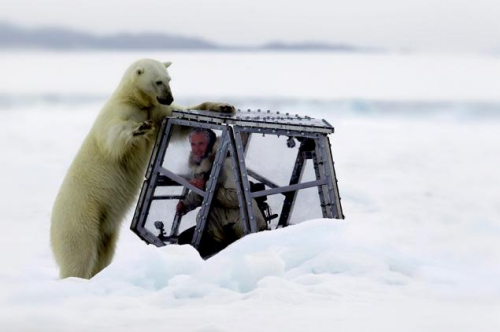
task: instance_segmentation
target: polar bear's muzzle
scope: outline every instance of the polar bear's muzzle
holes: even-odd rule
[[[160,104],[165,105],[171,105],[174,100],[172,96],[173,95],[168,95],[167,97],[163,98],[157,97],[157,100]]]

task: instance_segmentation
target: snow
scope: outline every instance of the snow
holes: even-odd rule
[[[500,327],[500,197],[497,193],[500,183],[499,106],[497,93],[500,59],[414,55],[393,55],[257,54],[153,54],[148,57],[174,59],[177,69],[172,74],[181,103],[226,96],[239,107],[265,107],[324,118],[335,126],[337,132],[330,137],[346,220],[311,219],[308,209],[294,210],[302,223],[284,229],[247,236],[205,262],[190,245],[160,248],[146,245],[129,230],[131,213],[124,222],[114,262],[89,282],[75,278],[59,280],[49,246],[50,210],[63,176],[107,95],[111,92],[126,65],[141,54],[78,53],[0,54],[7,79],[0,82],[0,181],[2,188],[0,211],[0,330],[5,331],[139,331],[162,329],[181,331],[368,331],[498,331]],[[401,69],[421,75],[420,82],[432,82],[436,85],[415,90],[412,76],[401,82]],[[316,76],[314,81],[291,83],[289,73],[305,79],[307,69],[318,74],[325,65],[331,75]],[[211,73],[207,62],[222,73],[203,88],[200,79]],[[268,89],[252,89],[247,97],[241,88],[262,84]],[[355,83],[379,80],[384,83],[377,87]],[[90,68],[97,68],[102,76],[92,81]],[[472,75],[474,83],[459,79],[464,74]],[[323,85],[335,81],[341,85],[330,85],[330,94]],[[278,77],[286,72],[287,80]]]

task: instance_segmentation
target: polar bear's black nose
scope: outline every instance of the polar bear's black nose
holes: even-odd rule
[[[157,97],[158,102],[163,105],[168,105],[172,104],[172,103],[174,100],[172,96],[170,95],[165,98],[161,98]]]

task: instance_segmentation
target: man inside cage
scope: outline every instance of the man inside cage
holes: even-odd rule
[[[231,170],[231,159],[226,158],[218,180],[212,203],[212,207],[209,213],[205,229],[199,248],[200,254],[205,257],[218,252],[236,240],[244,236],[244,226],[241,218],[235,180]],[[211,129],[195,128],[189,133],[189,140],[191,148],[188,163],[191,178],[190,184],[204,191],[210,174],[217,150],[218,140],[215,133]],[[191,191],[185,198],[177,204],[176,213],[183,215],[201,206],[203,198],[197,194]],[[267,229],[267,224],[255,201],[253,201],[253,210],[256,220],[258,231]],[[179,235],[179,244],[191,243],[195,228],[192,227]]]

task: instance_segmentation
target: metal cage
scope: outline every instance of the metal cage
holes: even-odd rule
[[[331,151],[331,147],[328,135],[335,131],[327,121],[276,112],[256,110],[238,111],[234,114],[227,114],[215,112],[186,110],[188,111],[175,110],[170,118],[165,118],[161,127],[153,150],[131,226],[131,230],[147,243],[162,246],[177,242],[182,217],[176,214],[173,219],[170,232],[166,233],[162,221],[155,225],[157,233],[145,227],[152,202],[158,200],[182,200],[190,190],[204,198],[200,210],[197,215],[194,235],[191,244],[198,249],[203,235],[214,197],[218,180],[225,159],[230,157],[232,173],[236,184],[240,215],[246,234],[258,232],[251,200],[261,197],[280,194],[284,197],[277,227],[285,227],[289,225],[298,191],[307,188],[317,187],[323,218],[344,219]],[[190,184],[188,179],[178,175],[163,166],[166,153],[174,126],[207,128],[221,132],[213,166],[204,191],[197,188]],[[245,160],[245,156],[253,134],[284,136],[288,137],[287,143],[289,147],[295,147],[296,141],[300,143],[291,176],[287,185],[279,186],[272,180],[247,167]],[[312,161],[315,173],[315,181],[302,182],[304,167],[307,160]],[[165,186],[175,186],[182,187],[182,193],[178,195],[161,195],[155,194],[156,189]],[[252,190],[250,178],[261,184],[260,189]]]

